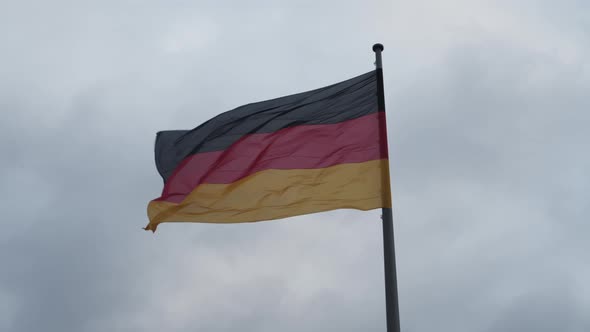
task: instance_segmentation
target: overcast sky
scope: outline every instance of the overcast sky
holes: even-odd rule
[[[590,175],[590,131],[590,2],[585,0],[411,1],[346,0],[164,1],[52,1],[0,0],[0,217],[0,331],[22,332],[187,331],[229,332],[234,331],[385,331],[382,248],[380,212],[338,211],[247,225],[163,224],[155,234],[141,230],[147,223],[146,204],[161,193],[162,183],[153,163],[153,144],[157,130],[191,128],[217,114],[244,104],[320,87],[373,70],[372,43],[383,42],[401,320],[402,331],[506,332],[590,331]]]

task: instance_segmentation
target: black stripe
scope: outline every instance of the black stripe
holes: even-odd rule
[[[180,130],[158,132],[155,149],[157,168],[165,182],[181,161],[189,155],[197,153],[224,150],[245,135],[257,133],[269,133],[282,129],[299,125],[332,124],[353,119],[379,111],[377,95],[377,83],[375,70],[345,81],[315,90],[245,105],[219,115],[191,130],[186,131]]]
[[[165,183],[167,180],[177,166],[186,156],[181,154],[182,150],[175,147],[175,141],[190,131],[186,130],[171,130],[169,131],[162,131],[157,133],[155,145],[155,161],[157,170],[164,180]]]

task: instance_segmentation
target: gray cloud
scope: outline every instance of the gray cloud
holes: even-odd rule
[[[165,2],[105,1],[93,4],[67,1],[10,3],[0,13],[0,109],[4,118],[0,125],[0,212],[3,218],[0,249],[0,329],[10,331],[299,331],[304,330],[381,331],[385,328],[379,212],[339,211],[251,225],[163,225],[156,235],[144,232],[146,202],[157,196],[162,185],[153,166],[153,137],[157,130],[192,127],[218,113],[242,104],[322,86],[371,69],[373,58],[370,47],[375,40],[385,43],[385,64],[402,327],[404,331],[585,331],[589,329],[590,293],[586,235],[590,230],[588,197],[590,160],[586,152],[589,102],[586,97],[590,84],[585,2],[495,2],[454,0],[441,5],[424,0],[411,3],[377,1],[301,2]]]

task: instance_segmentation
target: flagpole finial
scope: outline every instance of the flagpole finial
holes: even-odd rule
[[[375,65],[377,69],[381,69],[382,67],[382,54],[381,54],[384,49],[384,47],[382,44],[378,43],[377,43],[373,45],[372,49],[375,53],[376,61],[375,60]]]
[[[373,45],[372,50],[375,52],[380,52],[384,50],[384,46],[382,44],[378,43],[377,43]]]

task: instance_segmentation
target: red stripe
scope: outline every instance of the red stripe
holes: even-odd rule
[[[328,167],[344,163],[355,163],[387,158],[387,150],[380,148],[380,144],[385,144],[385,137],[380,139],[379,125],[385,121],[385,112],[378,112],[355,119],[335,124],[323,125],[310,125],[291,127],[271,133],[253,134],[245,136],[223,151],[200,153],[185,158],[166,182],[162,195],[158,200],[180,203],[196,186],[203,183],[218,184],[231,183],[262,170],[275,169],[308,169]]]

